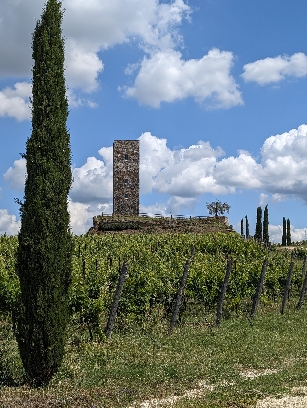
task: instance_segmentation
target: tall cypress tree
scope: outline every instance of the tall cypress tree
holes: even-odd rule
[[[287,219],[287,225],[286,240],[287,246],[291,245],[291,232],[290,219]]]
[[[286,246],[286,220],[284,216],[283,219],[283,227],[282,242],[282,246]]]
[[[262,238],[262,209],[260,205],[257,209],[257,219],[256,223],[255,238],[258,242],[261,242]]]
[[[243,238],[244,234],[244,222],[242,218],[241,220],[241,235]]]
[[[267,244],[269,243],[269,234],[268,227],[269,223],[268,216],[268,205],[266,205],[264,211],[263,229],[263,242]]]
[[[246,238],[250,237],[249,236],[249,224],[247,215],[245,216],[246,222]]]
[[[21,228],[18,238],[19,242],[16,265],[16,270],[19,277],[21,292],[19,302],[13,314],[14,329],[27,379],[32,386],[46,385],[59,368],[64,354],[65,332],[69,317],[68,308],[68,291],[71,280],[72,262],[72,238],[69,225],[68,196],[72,180],[71,165],[70,137],[66,127],[68,111],[64,73],[64,43],[61,26],[63,14],[60,0],[48,0],[44,8],[41,20],[37,22],[33,37],[32,45],[34,64],[33,68],[32,111],[32,133],[26,144],[27,175],[24,200],[21,204]]]

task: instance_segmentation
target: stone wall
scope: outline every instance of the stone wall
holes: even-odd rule
[[[113,214],[118,215],[139,215],[139,140],[115,140],[113,144]]]

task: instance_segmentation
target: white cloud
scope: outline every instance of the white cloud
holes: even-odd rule
[[[166,145],[166,139],[160,139],[147,132],[140,136],[140,165],[141,193],[148,193],[154,190],[160,193],[165,193],[175,197],[188,198],[194,198],[207,192],[218,194],[222,194],[228,192],[228,188],[217,184],[213,176],[214,168],[218,157],[224,154],[221,148],[213,149],[208,142],[199,141],[197,145],[192,145],[186,149],[184,148],[172,151]]]
[[[261,85],[265,85],[271,83],[277,83],[284,79],[288,76],[297,77],[299,78],[307,75],[307,56],[303,53],[296,53],[291,56],[280,56],[273,58],[267,58],[243,65],[244,73],[241,75],[246,82],[251,81],[256,82]]]
[[[283,231],[282,225],[273,225],[269,224],[269,233],[270,241],[274,243],[281,243],[282,241],[282,229]],[[294,242],[305,240],[307,239],[307,229],[305,228],[295,228],[295,227],[291,225],[290,229],[291,233],[291,241]]]
[[[13,165],[14,166],[9,168],[3,176],[5,181],[10,184],[10,187],[17,190],[22,191],[24,190],[24,186],[26,177],[26,159],[22,158],[21,159],[15,160]]]
[[[72,200],[82,203],[95,202],[109,202],[113,195],[113,170],[111,166],[106,166],[104,162],[93,157],[89,157],[86,162],[82,167],[73,169],[73,176],[74,180],[72,185],[72,189],[70,193]]]
[[[208,193],[216,195],[222,194],[235,193],[236,189],[255,189],[259,191],[260,205],[269,202],[278,202],[284,200],[289,196],[293,196],[307,202],[307,125],[302,125],[297,129],[293,129],[280,135],[272,136],[265,141],[261,149],[261,158],[260,163],[246,151],[239,151],[237,157],[233,156],[222,158],[225,154],[220,147],[212,148],[209,142],[200,141],[186,148],[182,147],[173,150],[168,147],[166,139],[161,139],[148,132],[143,133],[139,138],[140,142],[140,194],[147,194],[153,192],[160,194],[166,194],[170,197],[166,203],[153,205],[152,212],[178,213],[184,209],[189,209],[192,213],[198,197]],[[97,212],[98,206],[106,206],[111,209],[113,190],[113,154],[112,147],[104,147],[99,150],[100,160],[94,157],[89,157],[84,165],[79,168],[73,168],[73,174],[74,180],[70,194],[70,199],[82,213],[82,217],[91,217],[92,212]],[[12,167],[8,169],[4,176],[5,181],[10,183],[11,187],[22,191],[26,173],[25,159],[20,159],[15,161]]]
[[[150,57],[144,57],[141,63],[141,67],[139,72],[132,87],[119,88],[124,91],[124,96],[135,98],[142,104],[147,104],[155,108],[159,108],[161,102],[171,102],[189,97],[193,97],[198,102],[202,102],[207,101],[207,106],[214,108],[229,108],[234,106],[243,104],[242,98],[234,79],[230,74],[230,70],[233,64],[233,54],[230,52],[221,51],[217,49],[210,50],[209,53],[200,59],[191,59],[186,61],[182,59],[182,54],[178,51],[170,49],[156,52]]]
[[[191,8],[184,0],[174,0],[168,3],[162,3],[158,0],[105,0],[66,0],[63,4],[65,11],[63,22],[63,34],[66,39],[65,58],[67,86],[72,89],[78,89],[84,92],[92,92],[99,89],[99,77],[104,68],[100,53],[118,44],[133,43],[144,51],[146,55],[140,63],[129,64],[126,70],[130,75],[133,70],[139,70],[132,87],[122,87],[126,96],[134,98],[140,102],[158,108],[161,102],[171,102],[189,97],[193,98],[198,102],[206,102],[207,106],[217,108],[229,108],[243,103],[238,87],[230,72],[233,62],[233,53],[213,49],[200,59],[183,60],[182,55],[177,49],[183,45],[183,39],[178,30],[184,19],[189,19]],[[35,20],[40,18],[44,4],[43,0],[28,0],[26,6],[21,1],[0,3],[0,15],[3,16],[0,26],[0,35],[7,40],[0,44],[1,59],[0,64],[0,76],[30,76],[31,60],[31,34],[35,28]],[[2,104],[6,106],[2,115],[17,117],[17,113],[5,113],[11,110],[0,98],[0,116]],[[75,97],[70,106],[92,105],[84,102],[82,98]],[[29,117],[31,112],[19,113],[20,120]],[[13,106],[18,105],[21,110],[16,99]],[[18,102],[23,106],[23,100]]]
[[[20,230],[21,222],[16,220],[16,216],[14,215],[9,214],[7,210],[5,209],[0,209],[0,233],[2,236],[5,232],[7,236],[8,235],[14,235],[18,234],[19,230]]]
[[[216,164],[216,168],[214,174],[216,181],[220,184],[228,186],[244,188],[262,188],[262,183],[259,178],[259,174],[261,170],[261,167],[251,155],[247,153],[240,153],[238,157],[232,157],[226,158],[222,160]]]
[[[7,87],[0,91],[0,117],[10,117],[15,118],[19,121],[31,118],[31,112],[29,98],[32,93],[32,86],[30,83],[22,82],[17,82],[14,86],[14,88]]]
[[[95,108],[97,107],[97,103],[90,99],[81,97],[70,89],[68,89],[66,93],[70,109],[71,108],[76,108],[82,106],[87,106],[91,108]]]
[[[104,65],[95,52],[90,52],[86,50],[82,50],[78,44],[71,40],[66,41],[66,58],[65,63],[67,66],[65,73],[68,85],[73,88],[81,88],[85,92],[91,92],[97,90],[99,86],[98,81],[98,75],[103,71]]]
[[[71,228],[73,233],[79,235],[86,233],[93,225],[93,217],[99,214],[103,213],[107,214],[108,213],[112,213],[112,205],[108,204],[100,205],[102,204],[86,204],[78,202],[73,202],[70,198],[68,204],[68,208],[70,215],[70,222]]]
[[[68,86],[80,88],[86,92],[90,92],[98,88],[98,75],[103,71],[103,63],[97,54],[115,45],[133,41],[142,48],[148,51],[158,47],[173,47],[180,44],[181,38],[177,30],[183,19],[187,17],[191,11],[190,7],[182,0],[175,0],[169,4],[160,3],[159,0],[104,0],[67,0],[62,3],[65,10],[63,21],[63,34],[66,39],[66,73]],[[32,63],[31,56],[31,41],[36,22],[40,18],[44,4],[44,0],[29,0],[25,3],[21,1],[0,2],[0,9],[1,22],[0,27],[0,37],[7,40],[0,42],[0,53],[2,57],[0,61],[0,76],[30,76]]]

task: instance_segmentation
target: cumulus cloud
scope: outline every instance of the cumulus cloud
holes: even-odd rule
[[[158,0],[113,0],[87,0],[65,0],[64,5],[63,34],[66,39],[65,55],[66,79],[69,88],[89,93],[99,89],[99,75],[103,72],[104,64],[101,58],[101,53],[118,44],[132,43],[142,49],[145,55],[141,62],[129,64],[125,72],[130,73],[137,71],[133,86],[120,88],[125,96],[135,98],[139,103],[158,108],[161,102],[171,102],[192,96],[198,102],[206,102],[207,106],[217,108],[229,108],[243,103],[238,87],[230,72],[233,62],[233,53],[214,49],[199,59],[184,60],[178,48],[182,46],[183,40],[178,29],[184,19],[190,19],[191,7],[183,0],[174,0],[168,3],[162,3]],[[43,0],[28,0],[26,6],[21,2],[1,2],[0,7],[0,14],[2,18],[0,26],[0,34],[8,40],[0,44],[0,52],[2,56],[0,63],[0,76],[30,76],[31,60],[31,34],[35,28],[35,19],[39,19],[44,5]],[[75,97],[71,106],[92,105],[83,102],[81,97]]]
[[[104,148],[99,151],[104,160],[99,160],[94,157],[89,157],[84,165],[79,168],[73,168],[73,180],[72,189],[70,193],[71,200],[83,203],[93,202],[98,203],[104,203],[109,202],[113,195],[113,170],[112,161],[108,160],[112,154],[112,147]]]
[[[20,230],[21,222],[16,220],[16,216],[14,215],[9,214],[7,210],[5,209],[0,209],[0,233],[2,236],[5,232],[7,236],[8,235],[14,235],[18,234],[19,230]]]
[[[282,241],[282,232],[283,228],[282,225],[273,225],[269,224],[269,231],[270,241],[274,243],[281,243]],[[295,228],[295,227],[291,225],[291,240],[292,242],[296,242],[300,241],[307,240],[307,229],[305,228]]]
[[[108,213],[112,213],[112,205],[108,204],[103,204],[105,205],[99,204],[98,205],[92,204],[86,204],[78,202],[74,202],[70,199],[68,203],[68,208],[70,215],[70,221],[71,229],[74,234],[80,235],[86,233],[93,225],[93,217],[99,214],[103,213],[107,214]]]
[[[14,161],[13,167],[10,167],[3,176],[5,181],[10,185],[10,188],[15,189],[21,191],[23,191],[26,177],[26,159],[22,158]]]
[[[201,141],[186,148],[170,149],[167,145],[167,140],[159,138],[146,131],[139,137],[140,143],[140,194],[147,194],[152,192],[169,195],[168,201],[162,204],[158,203],[144,212],[178,213],[184,209],[188,209],[192,212],[198,198],[207,193],[218,195],[222,194],[235,193],[237,189],[253,189],[259,191],[259,199],[260,205],[269,202],[278,202],[284,200],[289,196],[293,196],[307,202],[307,125],[302,125],[297,129],[293,129],[282,134],[269,137],[264,143],[260,151],[259,162],[246,151],[239,151],[237,156],[223,157],[226,153],[219,147],[213,148],[209,142]],[[100,159],[90,156],[82,167],[72,169],[74,179],[70,193],[71,205],[75,204],[75,212],[79,207],[83,218],[90,219],[99,206],[104,206],[111,209],[113,192],[113,147],[104,147],[99,150]],[[24,158],[15,161],[13,166],[4,174],[4,179],[14,188],[21,190],[24,184],[26,168]]]
[[[32,93],[32,86],[30,83],[22,82],[17,82],[13,88],[9,87],[4,88],[0,93],[0,117],[10,117],[15,118],[19,121],[31,118],[31,112],[29,98]]]
[[[66,58],[65,62],[67,66],[65,73],[67,80],[68,85],[73,88],[81,88],[85,92],[91,92],[97,90],[99,86],[98,79],[98,75],[103,71],[104,65],[95,52],[90,52],[86,50],[82,50],[79,45],[72,40],[68,40],[66,44]]]
[[[251,81],[256,82],[261,85],[265,85],[271,83],[275,83],[279,82],[287,77],[295,77],[299,78],[307,75],[307,56],[303,53],[296,53],[291,56],[278,56],[274,58],[267,58],[243,65],[244,73],[241,75],[246,82]]]
[[[207,101],[208,106],[214,108],[229,108],[234,106],[243,104],[242,98],[234,79],[230,74],[230,70],[233,64],[233,54],[230,52],[221,51],[217,49],[210,50],[207,55],[199,59],[191,59],[186,61],[182,59],[182,54],[178,51],[167,49],[169,50],[158,51],[149,57],[146,57],[142,60],[140,69],[137,75],[133,86],[120,88],[124,93],[125,96],[137,99],[142,104],[146,104],[158,109],[161,102],[171,102],[189,97],[193,97],[198,102],[202,102]]]
[[[66,39],[66,48],[67,82],[69,86],[80,88],[87,92],[97,89],[97,78],[103,69],[103,63],[97,54],[115,45],[133,41],[147,51],[157,47],[172,47],[180,43],[181,39],[177,29],[183,18],[187,18],[191,11],[190,7],[182,0],[175,0],[169,4],[160,3],[159,0],[115,0],[111,2],[107,0],[89,0],[85,2],[81,0],[66,0],[63,4],[65,11],[63,22],[63,34]],[[0,36],[7,39],[0,43],[0,52],[2,57],[0,63],[0,76],[30,76],[32,62],[31,57],[31,35],[35,28],[36,21],[40,18],[44,4],[44,0],[29,0],[25,3],[20,1],[12,2],[1,2],[0,7],[1,22],[0,27]]]
[[[171,150],[167,145],[167,140],[159,138],[146,131],[139,137],[140,143],[140,190],[142,195],[153,191],[187,199],[198,197],[206,193],[219,194],[234,193],[237,188],[261,190],[260,193],[270,195],[270,200],[277,202],[283,200],[291,194],[307,202],[307,125],[302,125],[298,128],[282,134],[269,137],[264,143],[260,151],[262,160],[258,161],[246,151],[239,151],[237,156],[223,157],[226,153],[219,147],[214,149],[209,142],[199,141],[189,147]],[[79,168],[73,168],[73,174],[74,180],[71,192],[71,198],[75,201],[82,203],[105,203],[111,201],[113,186],[113,158],[112,147],[104,147],[99,150],[100,159],[89,157],[84,165]],[[25,158],[14,161],[14,166],[7,170],[4,176],[5,180],[14,188],[21,189],[25,178]]]

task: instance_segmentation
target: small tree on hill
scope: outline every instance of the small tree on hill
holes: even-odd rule
[[[24,369],[29,383],[34,386],[46,385],[59,368],[64,354],[65,332],[69,317],[68,300],[68,291],[71,280],[72,264],[72,239],[69,227],[68,196],[72,180],[71,169],[70,137],[66,128],[66,122],[68,115],[68,107],[64,74],[64,41],[61,35],[61,25],[62,19],[61,2],[57,0],[47,0],[41,19],[37,22],[33,37],[32,45],[34,64],[33,68],[32,113],[32,133],[26,144],[27,175],[24,200],[21,204],[21,228],[18,237],[18,246],[16,270],[19,277],[21,294],[18,305],[13,314],[14,329]]]
[[[217,215],[222,215],[226,212],[229,213],[230,206],[226,203],[221,203],[218,199],[217,201],[209,203],[208,202],[206,206],[208,210],[210,215],[219,216]]]
[[[256,226],[255,235],[255,239],[260,242],[262,241],[262,209],[260,205],[257,209],[257,217]]]

